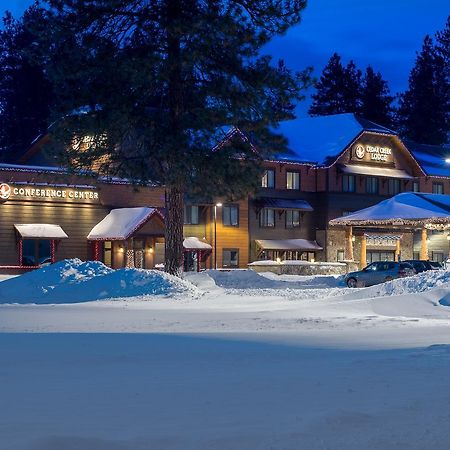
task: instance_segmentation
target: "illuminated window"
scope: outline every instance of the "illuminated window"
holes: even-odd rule
[[[260,213],[260,226],[263,227],[275,227],[275,210],[270,208],[263,208]]]
[[[223,249],[223,266],[224,268],[229,267],[238,267],[239,265],[239,250],[237,249]]]
[[[353,175],[343,175],[342,180],[342,188],[343,192],[355,192],[355,176]]]
[[[295,190],[299,190],[300,188],[300,174],[297,172],[292,172],[288,171],[287,173],[286,171],[286,189]]]
[[[261,185],[264,188],[274,188],[275,186],[275,171],[272,169],[267,169],[264,174],[262,178]]]
[[[111,267],[112,267],[112,242],[110,241],[105,241],[103,244],[103,263],[108,266]]]
[[[298,210],[287,210],[286,213],[286,228],[295,228],[300,227],[300,211]]]
[[[222,207],[223,213],[223,225],[226,226],[239,226],[239,209],[237,205],[226,205]]]
[[[188,224],[195,225],[199,224],[199,207],[195,205],[185,205],[184,208],[184,224]]]

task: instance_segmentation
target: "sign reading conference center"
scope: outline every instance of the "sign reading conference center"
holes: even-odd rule
[[[358,143],[353,146],[352,151],[352,159],[357,161],[366,162],[373,161],[371,162],[386,163],[393,163],[393,153],[392,148],[385,146],[372,145],[366,144]]]
[[[99,199],[98,192],[90,188],[65,188],[50,186],[32,186],[28,185],[24,186],[15,186],[0,182],[0,202],[6,202],[7,200],[18,199],[34,199],[69,200],[76,202],[94,201]]]

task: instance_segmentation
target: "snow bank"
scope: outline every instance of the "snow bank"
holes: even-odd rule
[[[299,289],[339,287],[343,285],[342,276],[312,276],[290,275],[277,275],[270,272],[259,273],[252,270],[222,271],[211,270],[206,272],[215,282],[217,286],[230,289]]]
[[[436,287],[450,287],[450,271],[442,270],[431,270],[409,277],[396,279],[392,281],[366,288],[353,290],[355,291],[345,296],[350,299],[363,298],[370,298],[419,293],[429,290]]]
[[[197,288],[188,282],[159,271],[138,269],[124,269],[114,270],[109,268],[100,262],[93,261],[83,262],[78,259],[71,259],[62,261],[2,282],[0,286],[0,303],[36,303],[40,304],[57,303],[75,303],[123,297],[148,296],[148,295],[167,296],[179,293],[195,295],[199,294]]]

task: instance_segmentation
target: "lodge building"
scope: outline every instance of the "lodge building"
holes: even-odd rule
[[[331,220],[376,204],[401,192],[415,192],[450,194],[450,164],[446,163],[446,148],[405,142],[393,131],[350,114],[336,115],[294,120],[281,125],[281,132],[289,138],[290,153],[277,154],[265,162],[265,170],[259,190],[247,199],[230,203],[218,198],[216,205],[186,203],[184,212],[185,222],[184,228],[185,270],[199,270],[203,268],[245,268],[249,262],[264,259],[296,259],[308,261],[341,261],[347,258],[345,244],[349,237],[347,228],[329,226]],[[136,187],[123,180],[74,174],[64,169],[47,165],[39,150],[44,138],[13,163],[0,164],[0,271],[21,271],[37,267],[44,263],[74,257],[100,260],[115,268],[127,266],[146,268],[160,267],[164,260],[164,189],[156,186]],[[359,243],[364,238],[366,263],[399,257],[399,244],[401,240],[401,259],[419,258],[421,230],[399,228],[387,230],[377,228],[354,232],[354,260],[360,260]],[[428,258],[439,261],[447,259],[449,247],[448,232],[436,231],[428,234]]]

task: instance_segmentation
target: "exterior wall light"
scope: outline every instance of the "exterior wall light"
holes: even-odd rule
[[[446,158],[445,161],[446,163],[450,163],[450,158]]]
[[[281,264],[281,258],[279,257],[277,257],[276,260],[277,263],[280,264]]]

